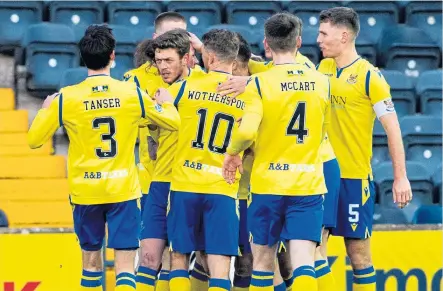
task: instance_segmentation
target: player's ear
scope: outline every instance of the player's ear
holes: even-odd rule
[[[302,44],[302,40],[301,36],[298,36],[296,42],[296,48],[299,49],[300,48]]]
[[[115,60],[115,50],[111,53],[110,58],[110,60],[113,61]]]
[[[238,65],[237,60],[234,60],[233,64],[232,69],[233,72],[237,70]]]
[[[350,36],[348,32],[346,31],[345,30],[342,34],[341,41],[341,43],[347,43],[349,40],[349,36]]]
[[[156,39],[158,36],[158,34],[154,32],[152,36],[153,39]]]
[[[188,62],[189,64],[190,57],[189,53],[187,53],[183,56],[182,60],[182,64],[183,66],[187,66]]]

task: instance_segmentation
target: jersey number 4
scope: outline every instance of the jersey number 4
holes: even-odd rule
[[[92,123],[93,130],[94,129],[98,129],[103,125],[107,125],[109,130],[108,133],[105,133],[101,135],[101,140],[104,142],[109,142],[110,146],[108,151],[106,151],[101,148],[96,148],[95,151],[96,155],[100,158],[114,158],[117,153],[117,143],[115,139],[114,140],[114,135],[116,130],[115,121],[112,117],[98,117],[100,118],[95,118]]]
[[[305,141],[305,139],[308,135],[308,129],[304,126],[306,126],[306,102],[298,102],[294,113],[287,127],[286,134],[287,135],[296,135],[297,137],[297,144],[303,144]]]
[[[208,149],[215,153],[224,154],[228,146],[230,140],[233,127],[236,119],[232,116],[221,112],[215,114],[210,133],[210,136],[208,144]],[[204,148],[204,144],[203,140],[204,136],[204,130],[206,121],[207,113],[207,109],[202,108],[197,111],[197,114],[200,116],[199,121],[197,135],[196,139],[192,143],[192,148],[202,149]],[[218,146],[214,144],[219,125],[222,120],[226,121],[228,123],[227,128],[223,142],[222,146]]]

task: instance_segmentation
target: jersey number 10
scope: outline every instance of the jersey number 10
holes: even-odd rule
[[[229,144],[233,127],[236,119],[232,116],[224,113],[219,112],[215,114],[215,115],[212,123],[208,145],[208,149],[212,152],[220,154],[224,154]],[[204,131],[207,115],[207,108],[202,108],[197,111],[197,114],[200,116],[199,121],[196,139],[192,143],[192,148],[203,149],[205,145],[203,141],[204,135]],[[222,120],[225,120],[228,124],[227,130],[222,145],[218,146],[214,144],[219,125]]]

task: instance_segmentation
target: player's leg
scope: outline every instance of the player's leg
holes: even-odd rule
[[[172,191],[170,193],[169,208],[167,218],[167,229],[169,242],[171,253],[171,266],[169,287],[171,291],[190,291],[191,287],[188,270],[189,268],[189,259],[191,252],[199,249],[199,238],[201,231],[200,226],[202,207],[202,195],[193,193]]]
[[[110,204],[106,214],[106,219],[108,226],[108,247],[115,249],[115,257],[116,291],[128,291],[136,289],[135,264],[135,258],[139,245],[139,239],[141,219],[140,214],[140,202],[138,198],[133,200]],[[150,277],[149,280],[155,280],[155,278]]]
[[[290,291],[293,283],[293,271],[290,259],[289,245],[286,243],[284,244],[282,243],[281,247],[277,255],[278,262],[281,276],[283,278],[286,288],[287,291]]]
[[[273,282],[277,244],[280,238],[283,223],[284,203],[284,196],[274,195],[252,194],[252,201],[248,209],[248,225],[252,238],[251,244],[253,257],[253,269],[250,287],[249,291],[274,291]]]
[[[286,285],[280,271],[280,269],[277,258],[275,258],[275,262],[274,275],[273,281],[274,291],[286,291]],[[278,249],[281,243],[280,242],[276,245],[278,245],[277,249]]]
[[[203,215],[204,239],[204,245],[207,256],[207,260],[210,277],[209,282],[209,291],[229,291],[231,288],[231,283],[229,279],[230,266],[231,262],[231,256],[235,256],[239,254],[238,250],[239,232],[239,221],[238,204],[236,199],[225,195],[213,194],[208,195],[203,195],[205,199]]]
[[[373,182],[368,179],[341,179],[341,185],[339,197],[338,214],[337,226],[330,231],[334,235],[344,237],[348,257],[350,258],[354,276],[353,279],[353,291],[376,291],[376,276],[371,257],[370,246],[370,238],[372,231],[372,227],[375,197],[375,191]]]
[[[207,291],[209,287],[209,274],[207,264],[207,260],[206,255],[204,252],[198,251],[196,253],[196,257],[192,272],[191,272],[190,276],[191,284],[191,291]]]
[[[327,244],[330,232],[330,229],[336,227],[337,217],[338,198],[340,189],[340,171],[338,163],[336,159],[325,162],[323,165],[324,174],[326,185],[328,192],[325,196],[323,222],[324,227],[322,235],[322,242],[316,251],[316,259],[315,266],[319,291],[331,291],[336,290],[336,285],[335,280],[329,266],[327,258]]]
[[[289,249],[291,260],[291,264],[294,270],[293,273],[294,282],[292,288],[296,290],[317,291],[318,289],[314,265],[315,263],[315,251],[317,246],[321,241],[323,218],[323,195],[313,195],[309,196],[297,196],[287,197],[286,221],[282,233],[282,238],[289,240]],[[302,225],[299,221],[303,221]]]
[[[233,291],[244,291],[248,290],[250,283],[252,271],[252,258],[251,247],[249,241],[249,234],[247,226],[247,205],[248,201],[245,199],[239,199],[239,212],[240,216],[239,225],[239,246],[241,255],[235,258],[234,270]]]
[[[144,200],[142,222],[140,238],[141,238],[141,251],[140,262],[137,274],[137,289],[141,291],[148,291],[153,290],[155,285],[147,284],[152,282],[142,279],[153,274],[157,274],[161,264],[167,238],[166,217],[168,199],[170,183],[162,182],[152,182],[150,188],[149,193]]]
[[[170,253],[168,248],[164,248],[163,254],[161,268],[158,280],[156,284],[155,290],[158,291],[169,291],[169,284],[170,264]]]
[[[102,285],[103,265],[102,246],[105,235],[105,223],[104,214],[106,205],[73,205],[73,212],[74,228],[82,250],[82,262],[83,268],[80,286],[81,284],[80,291],[98,291],[103,289]]]

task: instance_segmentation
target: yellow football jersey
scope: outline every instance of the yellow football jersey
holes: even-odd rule
[[[323,59],[316,70],[330,77],[331,87],[331,125],[328,131],[328,135],[339,164],[342,178],[359,179],[367,179],[372,173],[370,161],[372,154],[372,139],[373,127],[375,116],[373,106],[379,102],[390,99],[390,87],[378,70],[367,61],[361,58],[359,58],[346,67],[339,69],[333,59]]]
[[[330,160],[335,159],[334,151],[330,143],[327,134],[322,142],[321,149],[321,158],[324,163]],[[265,62],[258,62],[251,59],[248,64],[250,73],[253,74],[264,72],[273,67],[273,63],[272,61],[264,63]],[[311,69],[315,69],[315,65],[305,56],[299,52],[297,52],[296,57],[296,63],[307,65],[306,66]]]
[[[180,123],[180,118],[172,103],[165,102],[162,106],[157,105],[152,99],[133,84],[116,80],[106,75],[95,75],[76,85],[62,88],[58,97],[54,99],[49,108],[40,110],[32,124],[28,134],[28,142],[32,148],[40,146],[52,136],[58,127],[62,126],[66,128],[70,142],[68,156],[68,176],[72,203],[80,204],[98,204],[113,203],[135,199],[141,196],[140,188],[135,160],[134,149],[139,126],[147,125],[151,123],[170,130],[178,130]]]
[[[323,162],[320,156],[320,147],[329,123],[329,82],[327,78],[314,70],[308,69],[305,65],[297,64],[276,65],[267,71],[253,76],[253,80],[248,84],[244,94],[254,96],[254,100],[262,100],[254,103],[257,107],[247,108],[238,134],[233,136],[231,144],[228,149],[228,154],[235,154],[244,147],[250,145],[244,141],[251,137],[250,132],[258,131],[254,148],[254,161],[251,179],[251,192],[255,194],[300,195],[310,195],[323,194],[327,192],[323,173]],[[251,111],[261,117],[252,124],[248,123],[246,116]]]
[[[246,200],[247,199],[250,192],[250,183],[252,168],[254,160],[254,156],[252,152],[243,156],[243,173],[241,176],[239,183],[238,198]]]
[[[222,177],[222,166],[225,152],[233,132],[237,126],[235,122],[242,117],[246,102],[244,97],[233,98],[216,93],[216,89],[219,84],[227,80],[230,74],[211,70],[208,74],[192,76],[185,80],[174,84],[168,89],[175,98],[175,104],[183,121],[180,129],[172,175],[171,189],[175,191],[191,192],[209,194],[222,194],[237,198],[238,181],[230,186]]]
[[[248,64],[249,72],[251,75],[259,73],[264,72],[273,67],[273,61],[265,62],[261,62],[255,61],[251,59]],[[299,52],[297,52],[296,57],[296,61],[297,63],[306,65],[309,68],[314,69],[315,65],[305,56]]]
[[[157,68],[149,62],[147,62],[138,68],[129,71],[125,74],[123,79],[126,81],[133,82],[141,89],[153,97],[155,93],[159,88],[167,88],[169,85],[163,81],[159,73]],[[145,169],[149,172],[148,175],[140,175],[140,183],[145,185],[149,183],[152,178],[153,178],[156,161],[152,161],[149,155],[148,146],[148,137],[150,136],[150,132],[148,128],[144,127],[139,129],[139,153],[140,161],[143,165]],[[149,178],[151,179],[148,182],[143,179]],[[149,192],[142,191],[145,195]],[[156,137],[156,141],[158,141]]]

